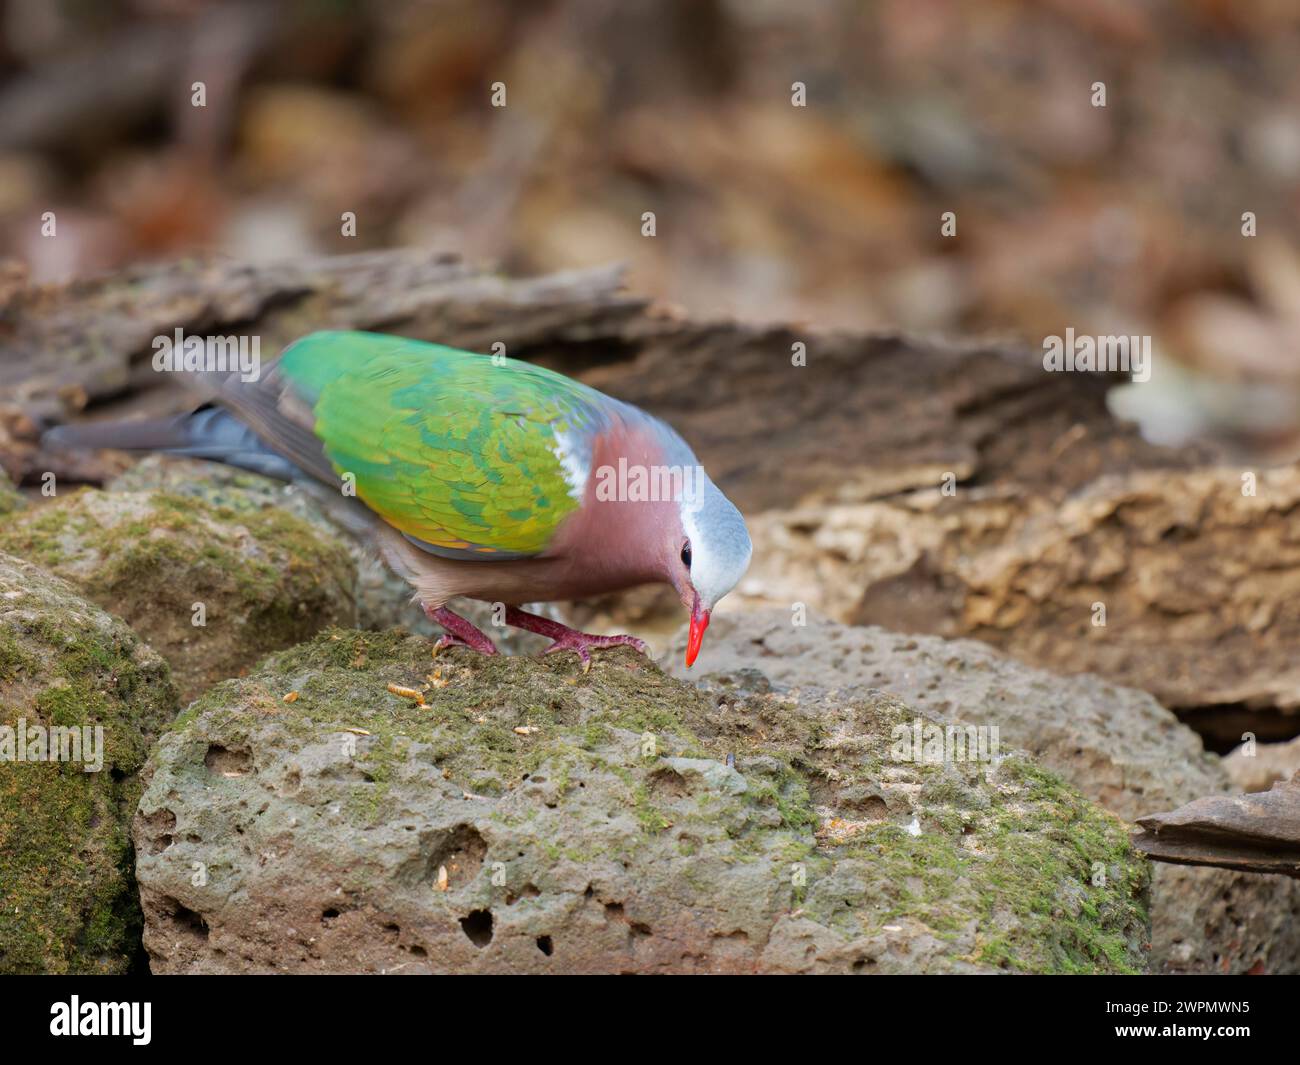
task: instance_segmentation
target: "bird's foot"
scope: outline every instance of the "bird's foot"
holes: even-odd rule
[[[443,607],[431,609],[427,606],[423,606],[424,611],[429,619],[444,628],[446,632],[433,644],[432,653],[435,657],[443,650],[449,647],[463,646],[483,654],[492,655],[497,653],[496,647],[489,638],[466,619]]]
[[[477,651],[481,650],[462,638],[446,632],[432,644],[432,656],[436,657],[446,648],[462,647]],[[487,654],[496,654],[495,648],[480,652]]]
[[[556,639],[543,653],[549,654],[561,651],[573,651],[578,654],[584,673],[589,672],[591,665],[590,650],[621,645],[631,646],[643,654],[648,654],[648,647],[644,641],[629,635],[617,635],[605,636],[589,634],[570,629],[567,634]]]
[[[509,625],[552,638],[554,642],[543,653],[548,654],[560,651],[573,651],[579,656],[584,673],[591,669],[590,650],[622,645],[631,646],[643,654],[648,654],[648,648],[644,641],[629,635],[615,635],[607,636],[584,633],[550,619],[527,613],[514,607],[507,607],[505,621]]]

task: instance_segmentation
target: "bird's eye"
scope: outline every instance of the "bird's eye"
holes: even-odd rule
[[[681,552],[681,559],[685,566],[689,569],[691,565],[692,557],[691,547],[689,541],[683,545]]]

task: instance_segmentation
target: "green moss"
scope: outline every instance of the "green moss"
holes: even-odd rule
[[[778,811],[783,825],[794,830],[806,829],[817,825],[820,819],[813,808],[807,784],[794,770],[787,767],[774,781],[766,781],[750,788],[751,795],[761,804],[770,805]]]
[[[468,786],[469,775],[489,769],[515,784],[556,752],[556,744],[571,755],[619,741],[630,758],[639,751],[639,737],[649,721],[657,723],[666,737],[684,734],[680,720],[664,715],[654,703],[656,685],[648,688],[637,675],[645,670],[610,669],[599,676],[602,691],[611,683],[619,690],[616,708],[592,707],[586,693],[597,683],[559,655],[532,661],[526,671],[508,655],[474,661],[474,684],[450,682],[444,687],[429,687],[425,678],[439,668],[455,673],[467,652],[452,652],[434,660],[429,642],[394,629],[383,634],[330,629],[312,641],[278,655],[265,666],[301,695],[294,708],[301,724],[363,728],[368,733],[366,758],[371,761],[398,757],[397,740],[410,739],[433,748],[437,762]],[[222,685],[196,704],[185,717],[230,700],[229,685]],[[406,688],[426,686],[427,707],[387,691],[388,684]],[[285,694],[266,690],[265,681],[234,681],[237,686],[257,685],[260,699],[274,700]],[[539,728],[538,734],[516,734],[515,728]],[[630,653],[622,661],[643,662]]]
[[[164,663],[127,630],[38,571],[0,556],[0,591],[19,591],[13,611],[0,608],[0,725],[33,727],[102,727],[103,765],[98,772],[85,772],[82,763],[50,761],[0,763],[0,913],[0,971],[19,973],[105,973],[126,971],[138,951],[141,920],[134,890],[128,822],[140,791],[139,773],[152,738],[175,711],[176,697]]]
[[[914,808],[920,835],[888,820],[867,828],[841,843],[823,842],[818,852],[861,864],[863,890],[853,903],[868,934],[904,914],[924,921],[928,926],[954,938],[975,917],[980,933],[969,961],[1038,972],[1133,972],[1141,969],[1141,945],[1149,925],[1146,903],[1150,866],[1132,850],[1124,823],[1083,798],[1058,777],[1022,757],[1005,758],[987,785],[982,778],[988,767],[977,764],[908,766],[919,788]],[[803,732],[800,715],[783,713],[779,698],[758,699],[747,729],[733,741],[739,766],[762,751],[746,740],[762,729],[770,752],[784,755],[790,772],[812,789],[826,790],[828,781],[876,786],[889,759],[891,729],[916,717],[903,703],[887,699],[853,706],[852,712],[869,730],[854,749],[855,769],[845,776],[842,762],[827,756],[824,732],[815,726]],[[784,826],[800,827],[818,819],[803,789],[779,772],[777,781],[756,782],[750,772],[751,787],[762,802],[778,806]],[[803,906],[825,921],[842,920],[843,902],[821,900],[814,884]],[[997,932],[1003,913],[1014,916],[1012,933]],[[1093,883],[1098,870],[1105,871],[1104,882]]]
[[[79,726],[89,721],[101,721],[107,712],[107,701],[103,693],[83,685],[75,686],[61,683],[45,689],[37,696],[34,704],[43,720],[59,726]]]
[[[47,505],[27,512],[0,528],[0,550],[33,561],[50,568],[56,567],[66,559],[69,552],[62,535],[68,526],[68,518],[64,507],[71,508],[86,490],[81,489],[64,498],[59,505]],[[85,519],[81,519],[81,524],[86,525]]]
[[[632,806],[637,820],[644,832],[651,834],[662,832],[673,824],[666,814],[654,804],[644,783],[636,783],[632,789]]]
[[[354,616],[355,566],[346,546],[320,534],[305,520],[271,506],[235,509],[176,492],[105,493],[82,489],[27,512],[0,530],[0,549],[35,561],[75,584],[86,596],[123,618],[172,663],[187,697],[217,681],[246,669],[265,652],[297,644],[330,622],[350,621]],[[194,626],[194,604],[204,604],[206,626]]]
[[[1137,941],[1149,923],[1145,905],[1149,868],[1132,850],[1124,824],[1083,798],[1057,777],[1022,759],[1009,757],[995,773],[1001,787],[991,807],[961,816],[954,811],[927,810],[920,836],[886,824],[863,834],[841,853],[867,861],[876,890],[891,901],[876,919],[881,924],[902,914],[921,917],[933,928],[954,932],[973,915],[983,932],[970,960],[1031,972],[1137,972]],[[959,795],[962,788],[949,781],[927,790],[931,797]],[[1017,917],[1014,933],[998,931],[1003,913]]]
[[[13,634],[0,629],[0,682],[13,680],[21,673],[27,672],[35,668],[36,660],[23,649]]]

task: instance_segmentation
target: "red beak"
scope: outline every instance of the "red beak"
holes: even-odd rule
[[[697,658],[705,631],[708,626],[710,618],[709,612],[700,609],[698,596],[696,598],[692,608],[687,648],[685,658],[686,667],[691,667]]]

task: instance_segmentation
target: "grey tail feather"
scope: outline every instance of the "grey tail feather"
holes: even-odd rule
[[[191,413],[172,418],[135,422],[59,426],[48,431],[42,436],[42,446],[56,449],[111,448],[125,450],[155,451],[185,457],[219,462],[285,481],[298,481],[304,476],[297,467],[272,450],[245,425],[227,411],[218,407],[205,406]]]

